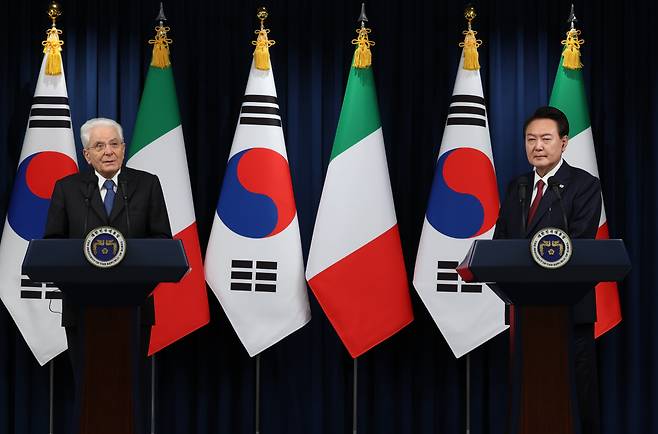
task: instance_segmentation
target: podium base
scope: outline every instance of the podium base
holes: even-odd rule
[[[78,325],[67,328],[67,334],[76,384],[76,432],[83,434],[140,434],[139,426],[142,422],[137,411],[143,406],[138,402],[143,396],[140,378],[146,364],[146,347],[149,334],[140,325],[138,307],[123,307],[103,308],[89,307],[84,309]]]
[[[576,434],[574,422],[574,393],[575,389],[573,364],[570,308],[566,306],[515,306],[513,310],[511,329],[512,409],[511,414],[512,432],[518,434]]]

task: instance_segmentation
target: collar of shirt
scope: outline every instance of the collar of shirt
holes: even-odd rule
[[[98,181],[98,185],[99,191],[101,195],[101,201],[104,201],[106,193],[106,188],[105,190],[104,184],[107,179],[101,175],[96,171],[95,172],[96,177],[97,175]],[[120,170],[111,178],[114,182],[115,186],[114,188],[115,192],[116,192],[118,184],[118,178],[121,170]]]
[[[534,170],[533,193],[532,192],[531,204],[537,194],[537,182],[541,179],[544,183],[544,188],[546,188],[548,184],[548,180],[555,175],[562,165],[564,160],[561,158],[557,165],[552,169],[545,175],[541,178],[537,173],[535,168]]]

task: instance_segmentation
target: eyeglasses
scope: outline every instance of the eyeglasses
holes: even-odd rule
[[[86,148],[97,152],[103,152],[108,145],[112,150],[117,150],[125,143],[121,142],[112,142],[108,143],[99,142],[90,145]]]

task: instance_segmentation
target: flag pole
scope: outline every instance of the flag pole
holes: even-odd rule
[[[255,414],[254,418],[255,430],[255,434],[260,434],[260,365],[261,355],[257,354],[255,357]]]
[[[49,363],[49,434],[54,434],[54,358]]]
[[[356,356],[353,360],[353,434],[357,434],[357,402],[358,380],[358,362]]]
[[[151,431],[150,429],[151,434],[155,434],[155,394],[156,362],[156,356],[154,353],[151,357],[151,383],[150,392],[151,396],[150,405]]]
[[[466,356],[466,434],[470,434],[471,429],[470,428],[470,413],[471,409],[470,404],[471,404],[470,395],[471,371],[470,373],[471,367],[470,352]]]

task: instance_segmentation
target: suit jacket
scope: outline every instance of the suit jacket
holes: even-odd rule
[[[534,172],[529,172],[515,179],[509,184],[504,201],[501,206],[493,239],[505,239],[532,238],[536,232],[545,227],[555,227],[566,230],[558,198],[554,191],[547,186],[535,215],[524,231],[522,218],[528,215],[533,189]],[[553,177],[559,181],[562,202],[568,223],[568,233],[572,239],[579,238],[594,238],[598,229],[602,203],[600,180],[581,169],[572,167],[564,160],[562,165]],[[579,323],[593,323],[596,319],[594,285],[588,285],[590,290],[580,303],[574,306],[574,322]],[[525,201],[520,200],[520,191],[523,179],[525,179]]]
[[[57,181],[54,188],[47,219],[44,238],[84,238],[90,230],[99,226],[108,225],[117,229],[127,238],[172,238],[171,231],[163,193],[157,176],[139,170],[122,167],[118,180],[117,190],[112,211],[108,217],[102,202],[98,186],[98,179],[93,169],[71,175]],[[78,308],[67,302],[64,296],[62,323],[65,326],[74,325],[80,312]],[[149,297],[142,310],[142,323],[154,324],[154,313],[152,297]]]

